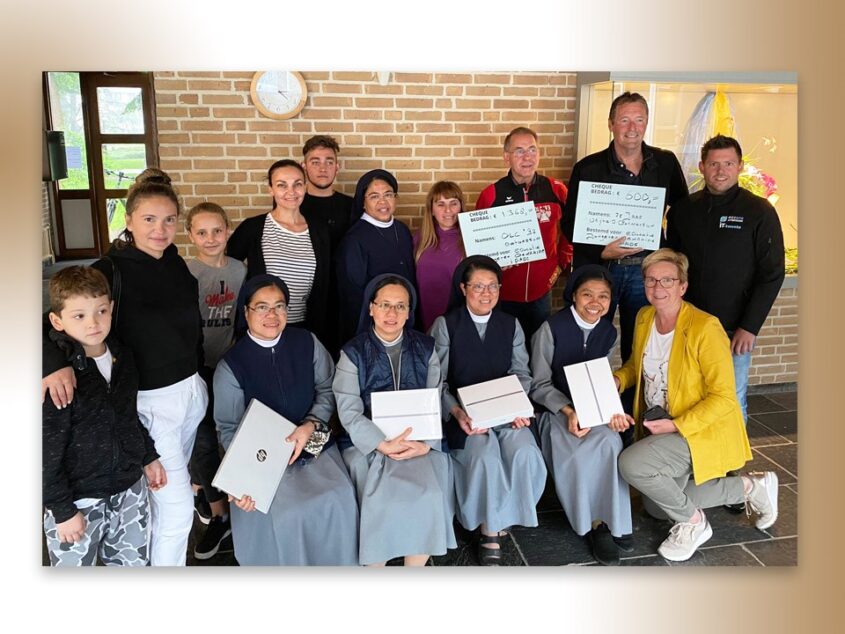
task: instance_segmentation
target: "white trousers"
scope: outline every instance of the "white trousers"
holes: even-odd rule
[[[197,373],[177,383],[160,389],[139,391],[137,401],[137,407],[140,419],[149,432],[167,475],[167,485],[157,491],[151,491],[150,565],[155,566],[185,566],[187,546],[193,520],[194,505],[188,466],[196,434],[196,430],[206,411],[208,400],[207,386]]]

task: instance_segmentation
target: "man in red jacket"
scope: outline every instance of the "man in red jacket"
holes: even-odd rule
[[[560,181],[536,173],[541,156],[537,134],[528,127],[516,127],[504,139],[504,162],[509,168],[508,174],[482,191],[474,208],[481,209],[527,201],[534,202],[546,254],[545,259],[504,268],[500,305],[504,311],[518,319],[528,340],[550,314],[551,306],[550,289],[562,271],[568,269],[572,256],[572,247],[560,230],[560,222],[567,195],[566,186]]]

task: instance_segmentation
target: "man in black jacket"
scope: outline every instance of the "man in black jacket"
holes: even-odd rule
[[[621,341],[621,355],[624,362],[630,355],[636,314],[647,302],[644,291],[640,263],[652,251],[622,247],[625,235],[604,246],[573,242],[580,181],[659,187],[666,189],[665,204],[671,206],[678,200],[688,195],[686,180],[676,156],[670,151],[650,146],[643,141],[648,122],[648,106],[644,97],[638,93],[625,92],[614,99],[609,110],[608,128],[614,137],[607,149],[587,156],[575,164],[568,185],[568,194],[561,224],[563,232],[574,247],[573,269],[588,263],[606,265],[611,272],[614,284],[612,304],[605,318],[612,320],[618,303],[620,311]]]
[[[731,340],[737,395],[743,414],[747,420],[746,394],[751,355],[756,337],[777,297],[785,276],[783,237],[778,216],[773,206],[766,200],[739,186],[738,179],[743,167],[741,146],[734,138],[717,134],[702,146],[700,168],[706,187],[675,204],[667,215],[667,246],[683,253],[689,258],[689,286],[685,298],[697,307],[718,317]]]

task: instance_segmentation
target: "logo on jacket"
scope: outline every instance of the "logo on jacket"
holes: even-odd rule
[[[737,230],[742,229],[744,221],[744,216],[721,216],[719,219],[719,229],[732,229]]]
[[[262,449],[259,449],[256,455],[258,462],[263,462],[267,459],[267,454],[266,450]]]
[[[550,222],[552,213],[552,208],[550,204],[535,204],[535,206],[538,222]]]
[[[513,197],[514,196],[508,195],[507,195],[505,199],[504,204],[514,203],[512,202],[514,202]]]

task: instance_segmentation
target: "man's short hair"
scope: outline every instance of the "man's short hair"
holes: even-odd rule
[[[647,100],[639,93],[631,93],[630,91],[626,91],[615,98],[611,105],[608,120],[613,121],[618,107],[630,103],[641,103],[645,109],[646,116],[650,115]]]
[[[336,155],[340,153],[340,147],[337,141],[332,136],[324,135],[315,135],[306,141],[302,149],[303,157],[313,150],[320,147],[333,150]]]
[[[702,145],[701,152],[701,162],[705,161],[708,153],[712,150],[725,149],[734,148],[740,161],[741,161],[743,155],[740,145],[736,139],[732,137],[719,134],[709,139]]]
[[[528,127],[521,126],[511,130],[505,138],[503,143],[504,151],[507,152],[509,151],[509,145],[512,138],[517,135],[529,135],[533,137],[536,143],[538,141],[538,137],[537,133]]]
[[[50,307],[51,312],[59,315],[63,309],[67,300],[72,297],[79,296],[94,298],[105,296],[110,297],[110,291],[107,279],[103,273],[92,267],[75,265],[62,269],[51,277],[48,287]]]

